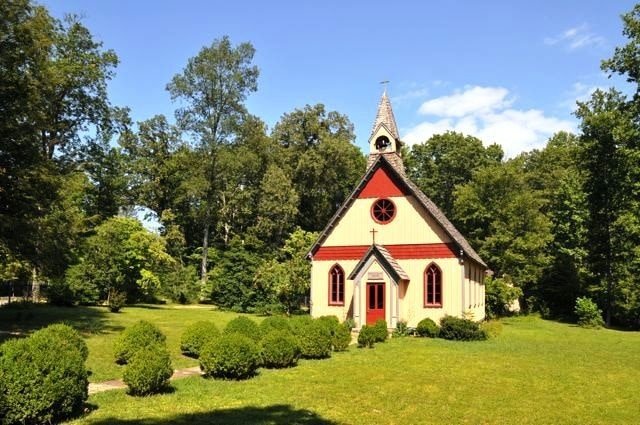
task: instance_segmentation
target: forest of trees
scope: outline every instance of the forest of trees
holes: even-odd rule
[[[320,104],[303,106],[284,115],[271,130],[245,107],[245,98],[258,89],[259,70],[253,63],[254,47],[249,43],[234,44],[225,36],[204,47],[165,86],[176,106],[174,118],[158,115],[134,124],[126,106],[110,104],[107,87],[118,65],[117,53],[104,47],[74,15],[60,21],[29,0],[0,1],[0,295],[30,289],[56,303],[103,303],[124,296],[131,302],[164,299],[181,302],[207,302],[242,311],[293,310],[306,300],[309,282],[306,251],[365,171],[366,158],[355,144],[354,127],[347,117]],[[545,147],[505,160],[500,146],[469,136],[448,131],[402,151],[409,176],[444,211],[495,272],[487,283],[488,303],[494,315],[504,313],[504,299],[519,295],[524,309],[556,317],[570,317],[577,296],[589,296],[597,302],[610,326],[640,327],[640,7],[623,16],[626,43],[601,64],[604,71],[627,79],[624,87],[597,92],[578,106],[579,134],[559,133],[550,138]],[[160,223],[159,232],[149,232],[136,217],[144,211]]]

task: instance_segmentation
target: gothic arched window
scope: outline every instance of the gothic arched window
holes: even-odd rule
[[[344,305],[344,300],[345,278],[344,272],[342,268],[337,264],[330,269],[329,275],[329,305]]]
[[[432,263],[426,269],[424,275],[424,307],[442,307],[442,273],[440,269],[436,264]]]

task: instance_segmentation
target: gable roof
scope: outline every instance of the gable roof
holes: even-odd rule
[[[371,257],[375,257],[378,262],[389,275],[397,282],[401,280],[409,280],[409,276],[407,274],[386,249],[382,245],[373,244],[360,260],[348,277],[349,280],[353,280],[368,262]]]
[[[346,212],[357,198],[360,193],[371,179],[378,168],[383,167],[399,185],[417,200],[442,228],[460,249],[460,254],[467,256],[482,266],[487,267],[486,263],[480,257],[461,234],[434,203],[389,160],[386,155],[377,155],[377,157],[370,166],[360,182],[331,219],[318,238],[307,255],[310,259],[326,239],[339,220]]]

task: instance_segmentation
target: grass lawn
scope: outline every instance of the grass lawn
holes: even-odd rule
[[[173,382],[173,390],[166,394],[142,398],[129,397],[124,390],[95,394],[88,400],[94,410],[72,424],[252,424],[256,423],[275,424],[422,424],[637,424],[640,412],[640,333],[605,330],[589,330],[533,317],[519,317],[503,320],[503,332],[496,339],[480,342],[457,342],[412,338],[393,339],[372,349],[359,349],[352,346],[346,353],[335,353],[331,359],[316,361],[303,361],[295,368],[275,371],[261,369],[258,377],[242,382],[222,381],[193,377]],[[120,374],[120,368],[110,366],[110,344],[117,329],[141,318],[155,321],[168,335],[176,367],[195,365],[196,361],[180,358],[177,345],[182,329],[193,321],[208,318],[222,324],[236,315],[207,310],[164,308],[127,308],[119,315],[102,315],[103,330],[89,334],[87,341],[91,351],[89,362],[94,374],[112,377],[111,371]],[[108,355],[96,355],[95,349],[108,350]],[[6,329],[5,317],[0,317],[1,326]]]

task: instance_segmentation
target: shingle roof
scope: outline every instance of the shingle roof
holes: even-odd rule
[[[402,280],[409,280],[409,276],[407,274],[392,256],[384,246],[375,244],[371,246],[355,267],[348,277],[349,280],[353,280],[371,256],[375,256],[378,261],[381,265],[392,277],[396,282]]]
[[[399,134],[390,101],[385,90],[383,94],[379,103],[376,118],[372,130],[371,137],[373,135],[381,124],[383,124],[392,136],[397,140],[399,139]]]
[[[326,239],[339,220],[346,212],[372,177],[378,168],[383,167],[391,173],[392,178],[410,194],[414,196],[425,209],[443,229],[460,249],[460,254],[465,255],[486,268],[486,264],[470,245],[462,235],[453,225],[436,205],[412,182],[399,170],[395,167],[393,162],[389,161],[386,155],[378,155],[378,157],[371,165],[357,186],[334,215],[320,235],[308,254],[308,258],[312,256]]]

